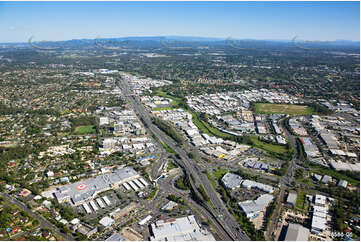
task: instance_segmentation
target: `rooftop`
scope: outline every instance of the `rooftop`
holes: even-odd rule
[[[222,183],[228,188],[233,189],[240,186],[241,182],[242,182],[242,178],[238,175],[231,173],[227,173],[223,176],[222,181]]]
[[[210,241],[215,241],[214,236],[207,231],[200,228],[193,215],[185,217],[180,218],[165,220],[160,220],[155,223],[151,224],[151,228],[153,236],[150,238],[151,240],[166,241],[197,241],[206,240]]]
[[[296,201],[297,197],[297,194],[295,193],[289,193],[287,199],[287,203],[293,204],[294,205]]]
[[[309,231],[308,229],[298,224],[294,224],[290,223],[288,226],[287,232],[286,234],[285,241],[308,241]]]
[[[72,199],[70,200],[75,204],[83,202],[93,197],[96,193],[110,189],[113,185],[121,183],[128,179],[136,178],[139,176],[135,170],[131,168],[121,168],[114,171],[114,172],[97,176],[97,177],[84,180],[71,184],[65,185],[57,188],[56,192],[54,194],[60,203],[61,202]]]

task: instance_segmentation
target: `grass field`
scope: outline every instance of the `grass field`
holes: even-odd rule
[[[254,105],[254,109],[255,113],[270,114],[281,113],[279,114],[299,115],[306,115],[315,114],[311,107],[304,105],[281,104],[261,103],[257,103]]]
[[[288,152],[288,151],[285,146],[271,144],[264,142],[260,141],[257,136],[249,136],[249,137],[253,143],[254,146],[266,151],[273,152],[279,154],[283,154]]]
[[[221,177],[228,172],[228,170],[223,168],[219,168],[221,169],[218,169],[214,171],[213,172],[215,180],[216,180],[218,181]]]
[[[79,126],[75,128],[75,132],[78,134],[91,134],[96,133],[96,130],[94,125],[88,125],[86,126]]]
[[[156,111],[171,110],[175,108],[176,107],[170,106],[166,107],[157,107],[152,109],[152,111]]]
[[[169,95],[165,92],[159,89],[157,89],[155,95],[160,96],[166,98],[172,99],[172,102],[171,102],[173,106],[177,106],[182,100],[180,98]]]
[[[305,202],[306,204],[306,193],[302,191],[298,192],[295,204],[295,209],[300,211],[303,212],[307,212],[306,206]]]

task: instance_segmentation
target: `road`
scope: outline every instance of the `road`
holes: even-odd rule
[[[57,228],[52,224],[48,221],[39,215],[35,213],[30,209],[26,207],[26,205],[16,199],[15,199],[4,193],[0,193],[0,195],[4,196],[9,202],[19,207],[23,210],[25,211],[31,216],[36,219],[40,222],[40,226],[44,228],[46,227],[50,229],[57,234],[63,238],[68,241],[74,241],[75,239],[70,235],[65,234],[63,233]]]
[[[212,221],[215,219],[214,218],[210,212],[187,196],[186,197],[186,192],[179,190],[173,186],[174,182],[164,182],[162,185],[167,194],[173,194],[177,196],[182,198],[186,202],[194,208],[197,209],[201,216],[205,217],[208,221]],[[218,236],[219,237],[225,239],[229,236],[223,232],[222,233],[223,229],[218,223],[213,222],[213,223],[209,225],[215,229]]]
[[[192,175],[193,179],[190,179],[191,186],[195,192],[199,193],[198,190],[199,185],[203,186],[215,208],[205,205],[204,207],[213,215],[213,221],[218,223],[222,227],[225,234],[228,234],[228,238],[223,238],[226,240],[251,240],[242,230],[238,222],[230,213],[217,193],[213,188],[205,174],[203,174],[201,169],[194,160],[190,159],[184,150],[179,147],[175,142],[165,135],[154,125],[150,119],[149,114],[139,102],[131,95],[127,82],[122,81],[120,88],[122,89],[124,95],[130,103],[135,111],[141,118],[150,131],[160,140],[173,149],[181,158],[182,165],[188,174]],[[218,216],[219,213],[222,217]]]
[[[276,209],[272,215],[271,221],[269,225],[265,236],[267,240],[271,240],[272,238],[272,233],[276,230],[275,226],[277,225],[278,219],[282,205],[281,207],[281,204],[285,194],[285,189],[288,187],[292,188],[292,183],[294,180],[295,169],[297,166],[297,153],[296,151],[293,155],[292,160],[291,160],[285,175],[280,179],[280,187],[279,198],[277,201]],[[292,147],[296,147],[296,137],[291,134],[283,124],[282,123],[282,127]]]

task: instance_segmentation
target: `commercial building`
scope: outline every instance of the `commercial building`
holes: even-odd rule
[[[107,216],[106,216],[102,218],[99,222],[102,226],[107,227],[111,226],[115,221],[111,218]]]
[[[331,167],[338,171],[339,170],[343,170],[358,171],[359,173],[360,169],[360,163],[353,164],[344,162],[339,162],[331,161],[330,163]]]
[[[274,187],[261,183],[249,180],[243,180],[242,185],[245,188],[250,189],[252,188],[260,190],[265,192],[272,193],[274,192]]]
[[[326,228],[327,221],[326,216],[327,218],[326,196],[316,194],[314,198],[314,202],[312,219],[311,228],[311,232],[317,234],[323,232]]]
[[[114,233],[109,237],[104,241],[126,241],[126,239],[118,233],[116,232]]]
[[[113,219],[117,219],[122,217],[126,215],[135,209],[136,209],[137,205],[137,204],[133,202],[131,203],[125,207],[121,209],[119,208],[116,209],[109,214]]]
[[[99,176],[71,184],[65,185],[57,188],[54,195],[60,203],[64,202],[68,202],[76,206],[81,204],[89,200],[94,198],[99,193],[111,189],[117,188],[122,184],[138,178],[141,176],[132,168],[120,168],[111,173],[99,175]]]
[[[321,181],[321,182],[325,184],[331,181],[332,179],[332,177],[327,175],[324,175]]]
[[[317,206],[325,206],[326,204],[326,197],[322,195],[317,194],[316,196],[315,194],[314,200],[314,204]]]
[[[327,219],[323,218],[317,216],[313,216],[312,218],[312,222],[311,229],[312,232],[317,234],[320,233],[324,231],[326,227],[326,220]]]
[[[309,159],[310,158],[321,156],[320,155],[320,153],[316,145],[314,145],[309,137],[302,137],[304,138],[299,138],[299,139],[303,146],[304,151]]]
[[[329,149],[337,149],[339,147],[339,143],[338,143],[337,139],[334,134],[330,133],[321,133],[320,136],[321,139]]]
[[[245,214],[246,214],[247,218],[253,218],[257,216],[258,216],[259,213],[264,211],[267,206],[271,203],[274,197],[272,195],[268,194],[263,194],[255,200],[250,200],[241,202],[238,204],[239,206]]]
[[[337,186],[341,187],[346,188],[348,183],[347,181],[341,179],[338,183]]]
[[[162,207],[162,210],[166,211],[170,211],[174,209],[174,208],[178,206],[178,205],[177,203],[173,201],[169,201],[167,204]]]
[[[304,227],[299,224],[296,224],[290,223],[288,226],[286,235],[285,240],[286,241],[308,241],[309,233],[309,229],[308,229]]]
[[[84,235],[88,238],[90,237],[97,232],[97,227],[93,227],[87,224],[82,224],[78,223],[80,224],[75,225],[76,230],[80,233]]]
[[[227,173],[223,176],[222,180],[222,184],[227,188],[232,189],[239,188],[242,181],[242,178],[238,175],[231,173]]]
[[[160,220],[152,224],[151,225],[151,231],[152,235],[149,240],[156,241],[215,241],[215,239],[211,233],[201,228],[196,221],[194,215],[180,218],[174,218],[166,220]]]
[[[149,215],[145,217],[145,218],[138,222],[139,225],[144,225],[150,221],[152,217],[153,216]]]
[[[322,177],[321,175],[314,173],[313,172],[312,178],[317,181],[319,181],[317,182],[321,181]]]
[[[291,207],[294,207],[296,202],[297,196],[297,194],[295,193],[289,193],[287,197],[287,199],[286,204]]]

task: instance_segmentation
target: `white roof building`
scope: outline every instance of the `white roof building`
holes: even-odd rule
[[[274,197],[272,195],[268,194],[263,194],[255,200],[251,200],[245,201],[239,203],[239,207],[241,208],[248,218],[254,217],[255,216],[261,212],[263,212],[267,206],[271,203]]]
[[[173,201],[169,201],[167,204],[162,207],[162,210],[169,211],[173,209],[179,205],[177,203]]]
[[[232,189],[239,188],[242,181],[242,178],[238,175],[231,173],[226,173],[223,177],[221,181],[222,181],[223,185],[227,188]]]
[[[348,183],[346,180],[342,180],[342,179],[338,182],[337,186],[346,188]]]
[[[106,216],[102,218],[99,222],[102,226],[107,227],[111,226],[115,221],[111,218],[107,216]]]
[[[215,239],[211,233],[206,230],[200,228],[200,227],[196,221],[194,215],[180,218],[165,220],[160,220],[155,223],[151,224],[151,229],[153,236],[151,236],[150,240],[155,241],[215,241]]]
[[[72,219],[70,223],[73,225],[79,224],[80,222],[81,221],[77,218],[74,218],[73,221]]]
[[[52,171],[48,171],[46,174],[47,177],[53,177],[54,176],[54,172]]]
[[[314,199],[315,199],[314,203],[316,204],[314,205],[321,206],[325,206],[326,204],[326,197],[322,195],[317,194]]]
[[[83,180],[75,183],[62,186],[57,188],[54,194],[59,202],[64,202],[66,201],[71,202],[75,205],[79,205],[94,197],[99,193],[117,187],[123,183],[128,182],[135,179],[140,177],[138,173],[134,169],[130,168],[120,168],[111,173],[103,174],[96,177]]]
[[[245,188],[250,189],[252,188],[260,190],[265,192],[272,193],[274,192],[274,187],[261,183],[249,180],[243,180],[242,185]]]
[[[315,233],[318,233],[323,231],[324,229],[325,231],[326,225],[326,220],[327,219],[323,218],[317,216],[313,216],[312,219],[311,231]]]

